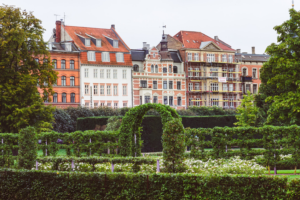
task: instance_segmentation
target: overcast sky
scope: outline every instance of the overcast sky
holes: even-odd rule
[[[277,41],[277,35],[273,29],[274,26],[279,25],[289,19],[289,10],[292,6],[292,0],[153,0],[149,1],[139,0],[66,0],[1,0],[2,4],[13,5],[29,11],[33,11],[34,15],[42,21],[42,25],[46,30],[44,34],[44,39],[48,41],[55,26],[56,14],[61,15],[56,19],[63,19],[65,14],[66,25],[90,27],[103,28],[110,28],[111,24],[115,24],[117,31],[130,48],[142,48],[142,42],[146,42],[153,46],[157,45],[161,41],[162,27],[164,23],[167,27],[165,32],[173,36],[181,30],[196,31],[202,32],[210,37],[219,36],[219,38],[230,45],[235,49],[240,49],[244,52],[251,52],[251,46],[256,46],[256,53],[263,53],[268,45]],[[295,0],[295,9],[299,11],[300,5],[300,0]]]

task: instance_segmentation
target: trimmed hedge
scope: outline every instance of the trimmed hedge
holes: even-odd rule
[[[162,133],[162,128],[163,128],[160,116],[145,116],[142,122],[142,129],[141,140],[143,140],[142,152],[159,152],[163,150],[161,141]],[[223,127],[227,126],[229,127],[233,127],[235,122],[237,122],[235,116],[182,116],[182,123],[184,127],[197,128],[212,128],[216,126]],[[84,118],[77,118],[77,129],[82,131],[87,130],[94,130],[97,124],[98,125],[102,126],[107,124],[108,117],[88,117]],[[211,138],[210,136],[206,136],[206,140],[210,140]]]
[[[239,175],[231,176],[227,175],[223,176],[206,176],[191,174],[147,174],[125,173],[87,173],[77,172],[75,173],[47,171],[34,171],[20,170],[6,171],[0,168],[0,199],[154,199],[232,199],[262,199],[266,200],[270,199],[298,199],[298,194],[299,182],[293,181],[291,185],[287,185],[287,178],[270,177],[262,176],[249,176]]]

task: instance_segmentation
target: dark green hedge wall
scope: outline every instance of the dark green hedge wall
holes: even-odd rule
[[[143,119],[142,125],[143,129],[141,138],[143,142],[142,152],[158,152],[162,151],[162,145],[161,141],[162,131],[162,127],[161,118],[158,116],[145,116],[144,121]],[[230,127],[234,127],[233,123],[237,122],[235,116],[226,116],[182,116],[182,122],[184,127],[197,128],[212,128],[216,126],[221,127],[227,126]],[[102,126],[107,124],[108,117],[88,117],[84,118],[77,118],[77,130],[85,131],[86,130],[94,130],[97,124],[98,125]],[[211,138],[205,138],[208,140]]]

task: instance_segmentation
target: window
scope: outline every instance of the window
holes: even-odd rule
[[[223,84],[223,91],[228,91],[228,89],[227,84]]]
[[[113,40],[113,46],[114,48],[118,48],[118,40]]]
[[[61,69],[65,69],[66,67],[66,62],[63,58],[63,60],[61,60]]]
[[[233,61],[233,56],[231,55],[228,56],[229,60],[229,63],[232,63]]]
[[[114,103],[114,109],[117,109],[118,107],[118,103]]]
[[[104,95],[104,85],[100,85],[100,95]]]
[[[224,68],[223,67],[222,72],[223,70],[222,77],[227,77],[227,70],[228,69]]]
[[[127,95],[127,86],[125,85],[123,85],[123,95]]]
[[[200,84],[199,83],[195,83],[195,90],[200,90]]]
[[[158,73],[158,65],[155,65],[155,73]]]
[[[107,107],[111,107],[111,103],[107,103]]]
[[[168,97],[166,96],[163,97],[164,101],[164,105],[167,105],[168,103]]]
[[[200,98],[196,98],[196,106],[198,106],[199,108],[200,104]]]
[[[98,93],[98,85],[94,85],[94,95],[97,95]]]
[[[218,77],[218,68],[211,68],[210,71],[211,73],[211,77]]]
[[[211,91],[218,91],[218,83],[211,83]]]
[[[151,73],[154,73],[154,65],[151,65]]]
[[[173,66],[169,65],[169,73],[172,73],[172,67]]]
[[[192,98],[189,98],[189,106],[193,106],[193,103]]]
[[[207,54],[207,62],[215,62],[215,54]]]
[[[188,86],[188,91],[194,90],[193,89],[193,83],[189,83]]]
[[[145,96],[145,103],[151,103],[150,100],[150,96]]]
[[[167,89],[167,81],[163,81],[163,89]]]
[[[193,75],[192,68],[188,68],[188,77],[192,77]]]
[[[89,103],[87,102],[85,102],[85,106],[88,107],[89,107]]]
[[[127,78],[127,70],[122,70],[122,78],[125,79]]]
[[[49,100],[49,98],[47,93],[44,93],[44,97],[46,97],[46,99],[44,101],[46,104]]]
[[[53,86],[57,86],[57,79],[53,84]]]
[[[85,78],[88,78],[88,68],[85,68],[84,70],[84,74]]]
[[[66,76],[62,76],[61,80],[61,84],[62,86],[66,86]]]
[[[251,93],[250,88],[250,84],[246,84],[246,91],[244,92],[250,91]]]
[[[66,103],[66,93],[62,93],[62,103]]]
[[[107,85],[107,95],[111,95],[111,86],[109,85]]]
[[[201,76],[200,75],[199,70],[200,72],[199,68],[195,68],[195,72],[196,70],[195,75],[197,77]]]
[[[94,103],[94,107],[98,107],[98,103]]]
[[[153,103],[158,103],[158,97],[157,96],[153,96]]]
[[[173,73],[178,73],[178,69],[177,66],[173,66]]]
[[[75,103],[75,93],[71,93],[71,97],[70,101],[71,103]]]
[[[107,79],[110,79],[110,69],[107,69]]]
[[[165,66],[163,69],[163,73],[167,73],[167,68]]]
[[[87,52],[88,60],[89,61],[96,61],[95,54],[95,52],[93,51],[89,51]]]
[[[65,43],[65,50],[67,51],[71,51],[72,50],[71,45],[71,43]]]
[[[222,62],[227,62],[227,58],[226,54],[223,54],[222,57]]]
[[[192,61],[192,53],[188,53],[188,61]]]
[[[100,78],[103,79],[104,79],[104,69],[100,69]]]
[[[70,60],[70,69],[74,69],[74,60]]]
[[[177,98],[177,105],[180,106],[181,106],[181,97],[179,95]]]
[[[127,107],[127,103],[123,102],[123,107]]]
[[[177,90],[181,90],[181,82],[179,81],[177,81]]]
[[[58,98],[58,94],[56,93],[54,93],[53,98],[53,103],[57,103]]]
[[[138,65],[134,65],[133,67],[133,71],[138,72],[139,70],[139,66]]]
[[[110,62],[110,57],[109,52],[102,52],[102,62]]]
[[[247,68],[243,68],[242,74],[243,76],[247,76]]]
[[[169,96],[169,105],[172,106],[173,106],[173,96]]]
[[[253,84],[253,94],[256,94],[257,92],[257,84]]]
[[[233,100],[235,100],[231,98],[229,104],[230,102],[230,108],[234,108],[234,104]]]
[[[85,95],[88,95],[89,93],[89,85],[85,85]]]
[[[252,70],[252,76],[253,78],[257,78],[257,70],[258,69],[254,68]]]
[[[52,60],[52,64],[55,70],[56,68],[57,70],[57,60],[55,59]]]
[[[90,46],[90,39],[89,38],[85,38],[85,46]]]
[[[115,68],[113,71],[113,79],[117,79],[117,70]]]
[[[219,106],[219,99],[217,98],[212,98],[211,101],[211,105],[214,106]]]
[[[194,54],[195,61],[199,61],[199,54],[197,53]]]
[[[229,91],[233,91],[233,84],[229,84]]]
[[[70,86],[75,86],[75,78],[76,77],[72,76],[70,78]]]
[[[94,76],[94,78],[97,78],[97,73],[98,73],[97,69],[95,69],[93,70],[94,74],[93,72]]]
[[[169,81],[169,89],[173,89],[173,81]]]
[[[101,104],[100,102],[100,106],[103,107],[105,106],[105,103],[102,102]]]
[[[140,83],[140,87],[143,88],[147,88],[147,81],[145,80],[141,80]]]
[[[122,53],[116,53],[117,62],[124,62],[124,54]]]
[[[142,96],[140,96],[140,105],[142,105]]]
[[[153,89],[157,89],[157,81],[153,81]]]
[[[156,56],[156,54],[154,52],[153,55],[154,59]]]
[[[101,39],[97,39],[96,42],[96,47],[101,47]]]
[[[114,85],[113,88],[113,95],[117,96],[118,94],[118,89],[117,85]]]

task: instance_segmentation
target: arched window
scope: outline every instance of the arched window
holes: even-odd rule
[[[57,103],[58,97],[57,93],[54,93],[53,98],[53,103]]]
[[[61,60],[61,69],[65,69],[66,67],[66,61],[65,60]]]
[[[241,75],[246,76],[247,76],[247,68],[243,68],[243,74]]]
[[[76,77],[72,76],[70,78],[70,86],[75,86],[75,78]]]
[[[62,86],[66,86],[66,76],[62,76],[61,80],[61,84]]]
[[[178,69],[177,66],[173,66],[173,73],[178,73]]]
[[[70,69],[74,69],[74,60],[70,60]]]
[[[133,71],[138,72],[139,72],[139,66],[138,65],[134,65],[133,67]]]
[[[154,65],[151,65],[151,72],[154,73]]]
[[[55,59],[52,60],[52,64],[55,70],[56,68],[57,70],[57,60]]]
[[[155,73],[158,73],[158,65],[155,65]]]
[[[71,103],[75,103],[75,93],[71,93]]]
[[[62,103],[66,103],[66,93],[62,93]]]

